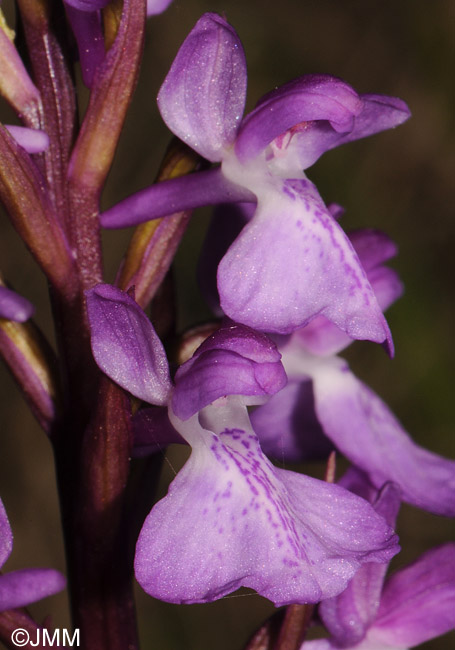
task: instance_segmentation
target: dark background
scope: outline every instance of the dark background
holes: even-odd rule
[[[156,109],[155,96],[179,46],[200,15],[206,11],[224,12],[243,40],[249,69],[248,110],[268,90],[304,73],[331,73],[351,83],[358,91],[395,95],[407,100],[413,114],[411,121],[396,129],[327,153],[308,173],[327,202],[335,201],[346,207],[343,228],[371,226],[385,230],[399,244],[400,252],[394,263],[407,287],[404,297],[387,312],[396,347],[396,358],[391,362],[379,346],[357,342],[348,353],[353,367],[388,403],[418,443],[452,458],[455,454],[453,427],[453,370],[454,174],[454,94],[455,2],[451,0],[350,0],[212,1],[176,0],[166,13],[149,21],[145,56],[139,84],[103,199],[105,207],[152,182],[169,137]],[[31,417],[7,372],[0,367],[1,402],[0,489],[15,535],[14,551],[5,568],[9,570],[31,566],[64,567],[51,449]],[[274,609],[258,595],[235,595],[208,606],[170,606],[139,595],[144,650],[239,650],[252,630]],[[0,219],[0,267],[13,286],[37,304],[37,321],[49,332],[50,325],[45,282],[4,216]],[[176,263],[179,292],[179,327],[201,321],[208,313],[197,291],[193,269],[208,215],[195,216]],[[453,538],[453,522],[403,506],[398,525],[403,551],[393,565],[399,566],[417,558],[424,550]],[[129,236],[124,230],[106,235],[106,278],[111,281]],[[31,608],[39,617],[56,608],[55,625],[67,625],[64,596]],[[429,650],[447,650],[454,646],[454,633],[423,645]],[[174,468],[183,461],[174,455],[170,461]],[[8,110],[3,110],[4,121],[12,120]],[[305,468],[319,475],[323,468]]]

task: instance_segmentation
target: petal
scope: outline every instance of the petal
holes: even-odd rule
[[[233,143],[243,113],[246,94],[246,64],[242,45],[234,29],[221,17],[212,13],[206,13],[196,24],[182,45],[158,94],[158,104],[162,117],[171,131],[204,157],[213,162],[221,160],[224,149]]]
[[[236,143],[235,150],[239,159],[244,162],[257,156],[273,140],[297,125],[301,128],[308,128],[308,124],[316,120],[324,120],[332,124],[335,133],[352,130],[354,116],[362,110],[362,102],[353,88],[341,80],[327,75],[306,75],[284,85],[263,97],[253,111],[247,115],[242,123]]]
[[[274,186],[265,186],[259,199],[257,212],[221,261],[218,271],[218,286],[223,310],[232,319],[263,331],[282,333],[289,333],[307,323],[321,313],[353,338],[381,342],[387,339],[391,345],[389,331],[370,284],[348,239],[327,210],[313,184],[305,179],[283,181],[280,185],[280,191]]]
[[[192,455],[171,485],[167,496],[155,506],[146,520],[137,544],[135,566],[137,580],[148,594],[170,602],[205,602],[217,599],[241,586],[251,587],[278,605],[294,602],[315,602],[341,591],[362,562],[371,561],[385,562],[397,551],[395,537],[383,521],[366,502],[337,486],[273,467],[261,452],[258,441],[249,424],[246,408],[234,403],[231,397],[205,409],[202,414],[203,429],[196,416],[184,423],[170,413],[171,421],[193,447]]]
[[[375,619],[379,607],[384,577],[387,570],[387,565],[375,564],[363,564],[349,583],[345,591],[336,597],[325,600],[319,605],[319,613],[334,642],[339,647],[349,647],[357,645],[366,636],[368,629]],[[389,483],[384,488],[374,505],[375,510],[386,518],[387,523],[393,527],[400,504],[400,492],[394,485]],[[349,479],[345,480],[344,484],[353,479],[352,474]]]
[[[273,363],[281,361],[281,355],[275,343],[267,336],[248,327],[233,323],[229,323],[211,334],[199,347],[194,354],[195,358],[209,351],[222,350],[233,352],[259,364],[266,363]]]
[[[24,148],[27,152],[32,154],[36,153],[40,153],[47,150],[49,146],[49,137],[44,131],[36,129],[12,125],[4,125],[11,134],[19,145]]]
[[[342,360],[337,358],[313,364],[312,369],[306,368],[307,373],[311,371],[313,377],[316,412],[326,434],[349,460],[366,472],[374,485],[379,488],[387,481],[392,481],[400,487],[403,500],[416,506],[434,513],[450,516],[455,515],[455,462],[436,455],[414,444],[387,406],[365,385],[356,379]]]
[[[147,0],[147,16],[158,15],[165,11],[169,6],[173,0]]]
[[[410,112],[405,102],[397,98],[378,95],[361,95],[359,99],[362,103],[362,108],[355,115],[349,128],[344,132],[333,127],[337,126],[320,118],[316,121],[299,125],[288,133],[285,138],[277,138],[271,146],[278,158],[284,156],[284,161],[280,161],[282,165],[287,163],[288,168],[301,169],[306,169],[315,163],[320,156],[327,151],[338,146],[400,125],[410,117]]]
[[[105,55],[105,45],[102,27],[100,11],[88,11],[79,9],[72,6],[67,6],[66,13],[77,43],[82,76],[84,84],[89,88],[91,88],[94,76],[97,69],[104,59]]]
[[[0,286],[0,318],[3,318],[17,322],[25,322],[34,314],[34,306],[26,299],[15,292],[6,288],[7,287]]]
[[[251,413],[250,417],[253,428],[259,439],[263,452],[267,455],[275,458],[280,461],[296,461],[320,459],[326,459],[333,449],[333,445],[325,435],[315,415],[312,382],[308,381],[292,381],[263,405],[258,407]]]
[[[393,575],[386,583],[381,600],[381,604],[376,622],[370,633],[371,638],[395,647],[414,647],[449,631],[455,629],[455,543],[449,543],[424,553],[416,562]]]
[[[106,284],[101,284],[86,292],[88,313],[91,330],[91,341],[93,354],[98,365],[111,379],[137,397],[158,406],[167,404],[172,388],[165,351],[152,325],[141,308],[125,292]]]
[[[94,12],[98,10],[103,8],[109,4],[110,0],[64,0],[65,4],[76,9],[80,11],[90,12]]]
[[[100,217],[101,225],[105,228],[120,228],[138,224],[153,219],[170,215],[180,211],[226,202],[237,201],[256,201],[255,195],[248,190],[227,180],[219,168],[206,171],[198,172],[157,183],[128,197],[102,213]]]
[[[0,568],[4,565],[10,554],[12,550],[13,540],[12,532],[3,503],[0,498]]]
[[[19,607],[23,607],[32,603],[59,592],[65,588],[66,584],[66,579],[61,573],[52,569],[26,569],[8,573],[0,576],[0,612]]]
[[[403,287],[397,272],[381,265],[396,254],[396,245],[388,236],[379,231],[366,229],[349,233],[349,238],[365,271],[379,306],[383,312],[403,293]],[[321,356],[330,356],[338,353],[352,343],[352,338],[323,316],[319,316],[295,334],[302,345],[313,354]]]
[[[248,221],[252,218],[256,208],[256,197],[254,203],[223,204],[215,208],[203,245],[199,259],[197,273],[198,281],[202,294],[212,310],[217,316],[222,316],[222,311],[219,302],[219,298],[216,281],[216,274],[219,263],[232,243],[240,233]]]
[[[200,346],[191,359],[180,367],[176,374],[172,405],[174,413],[182,420],[187,419],[220,397],[231,395],[237,395],[246,397],[270,395],[280,390],[288,382],[280,360],[281,356],[275,345],[268,337],[243,326],[230,325],[215,332]]]

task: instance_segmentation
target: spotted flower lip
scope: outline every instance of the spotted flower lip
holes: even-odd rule
[[[223,257],[218,269],[218,289],[223,310],[233,320],[265,332],[290,333],[322,314],[353,338],[384,342],[392,348],[391,335],[367,278],[349,241],[331,215],[315,187],[302,172],[330,148],[399,125],[409,117],[409,110],[402,100],[376,95],[360,95],[344,81],[328,75],[307,75],[281,86],[262,98],[255,109],[242,120],[246,94],[246,65],[242,45],[234,29],[220,16],[208,13],[201,17],[181,47],[159,92],[158,103],[162,116],[170,130],[210,162],[221,163],[221,169],[195,173],[186,179],[174,179],[151,187],[111,208],[100,217],[104,227],[120,227],[167,215],[176,204],[181,209],[227,201],[252,201],[257,203],[256,213]]]
[[[280,390],[286,381],[276,346],[264,335],[241,325],[229,323],[211,335],[176,373],[174,388],[165,369],[166,360],[162,346],[145,314],[128,294],[107,285],[99,285],[87,293],[88,311],[95,359],[102,370],[132,394],[157,405],[167,403],[170,422],[179,436],[193,448],[190,459],[171,484],[168,495],[155,505],[144,524],[137,545],[135,563],[136,577],[147,593],[170,602],[210,602],[242,586],[249,586],[277,604],[296,602],[315,602],[340,592],[363,562],[387,562],[398,550],[397,539],[392,530],[367,502],[336,486],[274,467],[263,453],[249,420],[247,406]],[[151,426],[152,440],[157,431]]]
[[[65,589],[66,580],[61,573],[52,569],[25,569],[11,572],[0,575],[0,612],[19,607],[23,607]],[[11,528],[2,502],[0,499],[0,569],[5,563],[12,552],[13,538]]]
[[[455,461],[441,457],[415,444],[397,419],[383,401],[351,372],[346,361],[336,355],[353,341],[321,315],[305,327],[297,331],[279,346],[289,381],[287,386],[252,414],[252,423],[266,452],[276,458],[295,460],[311,457],[326,449],[331,443],[353,463],[367,473],[377,489],[389,480],[400,486],[403,501],[437,514],[451,516],[455,515]],[[402,285],[395,271],[383,264],[396,253],[396,247],[388,237],[376,231],[368,230],[353,233],[351,241],[356,248],[381,307],[385,309],[402,293]]]

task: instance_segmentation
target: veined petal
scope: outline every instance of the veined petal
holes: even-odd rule
[[[397,250],[396,245],[386,234],[376,230],[364,230],[353,231],[348,236],[358,256],[367,278],[372,288],[378,304],[383,312],[403,293],[403,286],[398,275],[394,270],[382,265],[386,261],[395,255]],[[327,356],[337,354],[352,343],[352,338],[323,316],[318,316],[303,328],[297,331],[295,335],[303,346],[312,353],[321,356]]]
[[[49,137],[44,131],[37,129],[12,125],[5,125],[6,128],[14,138],[19,145],[24,148],[27,152],[32,154],[36,153],[40,153],[48,149],[49,143]]]
[[[273,467],[263,454],[249,423],[246,408],[231,400],[220,400],[200,414],[183,423],[170,412],[172,424],[193,447],[192,456],[171,485],[167,496],[154,507],[145,522],[137,543],[135,564],[136,578],[147,593],[166,601],[191,603],[212,601],[242,586],[251,587],[278,605],[294,602],[315,602],[340,592],[362,563],[368,561],[385,562],[396,552],[396,538],[384,522],[365,501],[337,486]]]
[[[23,607],[61,591],[65,588],[66,580],[64,576],[58,571],[51,569],[25,569],[8,573],[0,576],[0,612],[19,607]]]
[[[128,294],[112,286],[101,284],[86,292],[88,316],[90,321],[92,350],[97,364],[111,379],[137,397],[153,404],[166,405],[172,389],[167,359],[163,346],[152,325],[143,311]]]
[[[233,144],[243,113],[246,94],[246,64],[242,45],[235,31],[222,17],[212,13],[206,13],[199,20],[182,45],[158,94],[158,104],[162,117],[171,131],[204,157],[213,162],[220,161],[223,155],[223,150]]]
[[[332,638],[337,646],[345,648],[355,646],[365,638],[369,628],[375,619],[380,603],[384,577],[387,570],[387,565],[375,564],[363,564],[343,592],[334,598],[324,600],[319,607],[319,613]],[[375,511],[384,516],[389,526],[394,526],[396,517],[400,504],[400,493],[396,486],[388,482],[384,487],[374,505]],[[343,484],[349,483],[349,478]],[[359,474],[355,477],[359,480]]]
[[[0,568],[2,567],[8,558],[12,550],[13,538],[11,529],[6,512],[1,499],[0,500]]]
[[[279,191],[275,186],[266,186],[259,197],[257,212],[223,258],[218,269],[218,287],[223,310],[232,319],[263,331],[282,333],[289,333],[306,324],[320,313],[353,338],[382,342],[387,339],[391,346],[390,332],[369,282],[349,241],[339,226],[329,213],[313,184],[305,179],[282,181]]]
[[[314,121],[327,121],[334,133],[351,131],[353,127],[353,119],[362,109],[362,101],[352,87],[341,80],[327,75],[307,75],[283,85],[262,98],[255,109],[247,115],[242,124],[235,146],[236,155],[244,162],[257,156],[268,144],[294,127],[305,128]]]
[[[320,422],[326,434],[348,459],[368,474],[371,481],[378,488],[388,481],[396,483],[401,488],[403,500],[416,506],[434,513],[450,516],[455,515],[455,462],[436,455],[415,444],[383,401],[352,374],[345,362],[338,358],[314,361],[307,367],[307,373],[312,374],[316,411]]]
[[[175,376],[175,388],[172,399],[172,407],[175,414],[182,420],[187,419],[220,397],[231,395],[238,395],[246,398],[245,403],[253,403],[251,397],[272,395],[285,386],[287,378],[280,360],[281,356],[273,342],[266,336],[242,325],[233,324],[221,328],[206,339],[190,359],[180,367]]]
[[[416,562],[392,575],[386,583],[382,594],[380,608],[375,622],[370,631],[369,637],[396,648],[413,647],[455,629],[455,543],[449,543],[424,553]]]
[[[3,318],[17,322],[25,322],[34,314],[34,306],[26,299],[15,292],[5,287],[0,286],[0,318]]]

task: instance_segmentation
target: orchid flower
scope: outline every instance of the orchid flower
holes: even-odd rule
[[[294,602],[315,602],[339,593],[363,562],[387,562],[397,551],[397,540],[392,530],[367,502],[338,486],[274,467],[264,455],[249,420],[247,405],[256,404],[282,388],[286,381],[277,348],[267,337],[244,326],[230,325],[214,333],[177,372],[172,386],[164,350],[151,324],[139,306],[125,293],[108,285],[99,285],[86,294],[95,361],[106,374],[136,397],[156,405],[168,405],[169,418],[174,428],[193,449],[190,458],[169,487],[168,495],[156,504],[145,521],[137,543],[135,565],[136,578],[147,593],[170,602],[189,603],[213,601],[243,586],[251,587],[278,605]]]
[[[23,569],[0,575],[0,612],[19,607],[23,607],[41,599],[59,592],[65,588],[65,577],[59,572],[52,569]],[[2,502],[0,499],[0,569],[5,564],[12,550],[13,538],[11,528]]]
[[[24,322],[30,318],[33,315],[34,309],[33,305],[25,298],[13,291],[5,287],[0,285],[0,318],[2,318],[18,322]]]
[[[449,543],[426,552],[412,564],[392,575],[384,582],[386,567],[382,565],[365,564],[359,570],[343,593],[334,598],[323,601],[319,606],[319,614],[330,634],[330,638],[304,642],[300,650],[337,650],[341,648],[348,650],[404,650],[421,644],[455,628],[455,543]],[[390,525],[394,525],[399,503],[393,484],[387,484],[374,504],[375,509],[385,517]],[[371,500],[373,493],[360,473],[350,470],[342,482],[345,487],[356,490],[360,487],[363,494],[367,491]]]
[[[325,75],[307,75],[288,83],[264,96],[253,111],[242,120],[247,85],[245,55],[236,31],[217,14],[205,14],[197,23],[181,47],[158,95],[158,105],[164,120],[171,131],[207,160],[221,164],[220,168],[157,184],[133,196],[107,211],[101,218],[104,227],[122,227],[165,215],[181,209],[222,202],[257,201],[255,215],[229,249],[218,267],[218,285],[223,311],[232,319],[262,331],[290,333],[321,313],[353,338],[391,343],[390,332],[354,250],[341,229],[333,219],[315,188],[303,172],[326,151],[341,144],[396,126],[410,117],[407,106],[399,99],[376,95],[358,95],[351,86],[336,78]]]
[[[304,328],[297,331],[280,347],[289,382],[285,388],[251,416],[253,426],[266,453],[279,459],[298,460],[327,448],[327,437],[349,460],[368,474],[371,481],[379,489],[386,481],[392,481],[400,487],[404,501],[433,513],[451,516],[455,515],[455,462],[441,457],[416,445],[383,401],[351,372],[346,361],[336,355],[351,343],[351,339],[323,316],[319,316]],[[383,264],[397,253],[394,243],[381,232],[367,230],[354,232],[350,237],[381,307],[385,309],[401,294],[402,286],[395,272]]]

